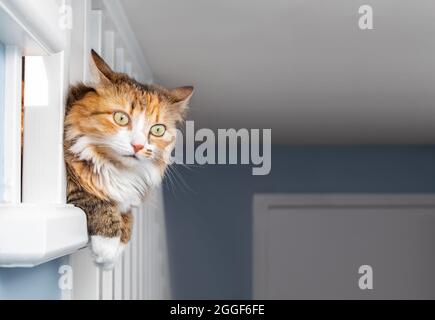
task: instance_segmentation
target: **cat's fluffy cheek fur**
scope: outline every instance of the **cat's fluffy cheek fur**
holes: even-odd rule
[[[120,129],[117,133],[111,136],[106,137],[104,141],[104,143],[114,150],[120,156],[126,156],[133,155],[134,151],[131,145],[132,136],[131,132],[125,129]]]
[[[140,160],[128,158],[125,158],[126,163],[128,160],[130,165],[125,168],[119,168],[98,155],[91,147],[93,140],[88,137],[81,137],[70,147],[70,151],[74,153],[80,160],[86,160],[92,162],[94,166],[94,170],[98,175],[98,187],[113,200],[117,203],[121,213],[129,212],[132,206],[138,205],[142,202],[143,198],[151,189],[160,185],[162,179],[162,175],[161,171],[150,159],[142,158]],[[154,146],[149,146],[149,149],[154,150]]]
[[[94,260],[96,264],[100,266],[104,269],[112,269],[115,265],[119,257],[122,253],[124,249],[125,245],[120,242],[120,237],[107,237],[96,235],[91,236],[91,248]]]

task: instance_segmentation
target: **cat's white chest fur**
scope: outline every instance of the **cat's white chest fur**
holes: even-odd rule
[[[139,164],[132,168],[121,170],[110,164],[106,164],[101,167],[99,174],[102,186],[105,188],[110,198],[116,202],[121,213],[125,213],[130,211],[131,207],[139,205],[143,200],[144,196],[149,193],[151,189],[156,187],[160,184],[162,179],[159,169],[149,161],[137,163]]]
[[[81,137],[71,146],[70,151],[77,155],[80,160],[92,161],[94,171],[97,175],[101,187],[104,188],[110,198],[117,203],[121,213],[126,213],[134,206],[139,205],[152,188],[156,187],[161,184],[162,177],[159,169],[153,164],[151,160],[143,159],[130,167],[120,168],[98,156],[89,146],[96,143],[88,137]]]

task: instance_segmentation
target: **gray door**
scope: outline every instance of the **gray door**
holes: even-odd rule
[[[352,203],[349,196],[344,195],[341,203],[339,196],[335,195],[333,201],[311,203],[314,196],[308,196],[299,204],[294,205],[291,196],[286,203],[285,196],[268,196],[261,198],[268,203],[257,203],[254,218],[254,297],[272,299],[435,299],[435,206],[425,203],[406,202],[406,197],[390,202],[371,204],[369,200]],[[360,266],[366,266],[359,274]]]

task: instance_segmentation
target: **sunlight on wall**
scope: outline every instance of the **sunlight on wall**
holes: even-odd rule
[[[46,67],[44,63],[43,57],[36,56],[34,57],[25,57],[25,87],[24,102],[25,106],[44,106],[48,105],[48,79],[47,74]]]

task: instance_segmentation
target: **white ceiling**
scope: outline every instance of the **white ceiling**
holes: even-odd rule
[[[125,10],[154,74],[155,81],[167,86],[194,85],[196,90],[191,106],[190,118],[195,119],[195,127],[227,128],[231,127],[272,128],[273,142],[292,144],[397,144],[435,143],[435,0],[258,0],[122,0]],[[374,12],[374,30],[362,31],[358,28],[358,7],[363,4],[372,4]]]

